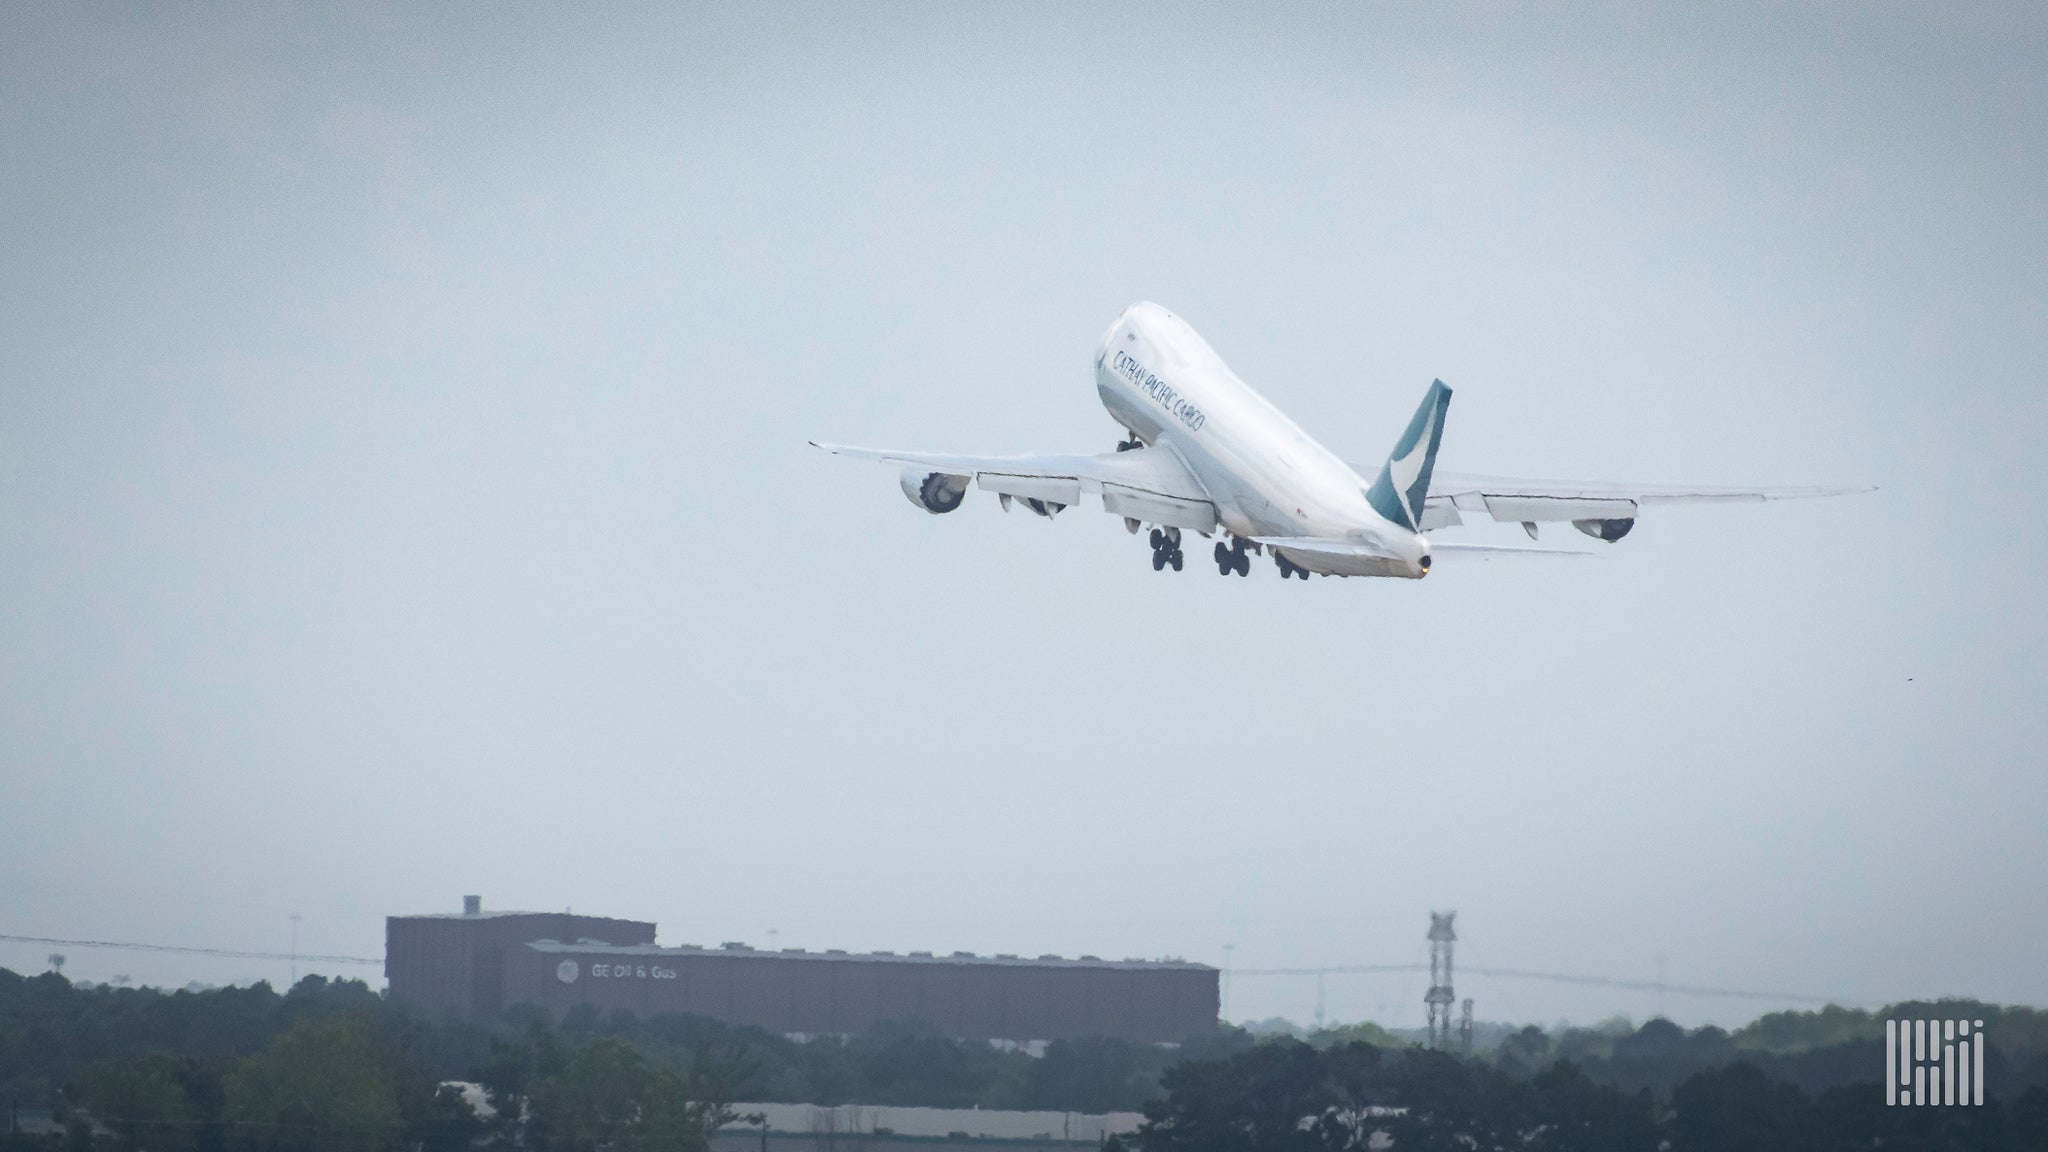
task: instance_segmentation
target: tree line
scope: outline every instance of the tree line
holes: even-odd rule
[[[74,985],[53,973],[28,978],[0,969],[0,1107],[46,1113],[64,1127],[60,1136],[15,1135],[0,1116],[7,1152],[252,1152],[504,1149],[695,1152],[736,1101],[1147,1112],[1146,1152],[1205,1152],[1210,1149],[1369,1147],[1376,1132],[1406,1148],[1427,1147],[1445,1131],[1470,1149],[1499,1138],[1520,1147],[1795,1147],[1819,1133],[1850,1132],[1891,1147],[1935,1146],[2002,1149],[2006,1138],[2037,1131],[2048,1106],[2048,1014],[1963,1001],[1894,1006],[1889,1015],[1986,1020],[1992,1109],[1881,1110],[1883,1015],[1842,1009],[1769,1015],[1737,1031],[1615,1021],[1594,1028],[1522,1029],[1468,1059],[1421,1050],[1370,1024],[1325,1030],[1301,1039],[1256,1036],[1227,1026],[1173,1048],[1098,1038],[1056,1041],[1039,1056],[951,1038],[920,1021],[887,1022],[856,1036],[796,1041],[760,1030],[673,1012],[645,1017],[578,1007],[558,1019],[525,1005],[487,1021],[416,1016],[359,982],[309,976],[282,994],[265,985],[177,991]],[[482,1085],[481,1115],[448,1081]]]
[[[174,1054],[213,1068],[253,1056],[304,1020],[340,1013],[360,1014],[425,1073],[439,1080],[518,1082],[519,1068],[545,1065],[600,1039],[616,1039],[642,1055],[651,1065],[684,1076],[713,1058],[736,1062],[747,1074],[732,1089],[755,1101],[1081,1111],[1135,1110],[1155,1092],[1166,1066],[1187,1055],[1220,1055],[1252,1044],[1252,1038],[1234,1030],[1192,1039],[1179,1049],[1098,1037],[1053,1042],[1041,1057],[951,1038],[921,1020],[884,1022],[859,1035],[798,1041],[764,1030],[681,1013],[639,1016],[578,1006],[558,1021],[530,1005],[515,1006],[489,1021],[415,1015],[357,981],[308,976],[283,994],[266,985],[178,991],[74,985],[53,972],[26,978],[0,968],[0,1101],[45,1111],[97,1065],[152,1053]]]
[[[1389,1148],[1405,1152],[1838,1152],[1879,1148],[1895,1152],[2037,1152],[2048,1145],[2048,1086],[2036,1085],[1982,1107],[1908,1108],[1886,1106],[1874,1063],[1869,1079],[1810,1093],[1741,1059],[1689,1074],[1662,1099],[1647,1086],[1629,1090],[1596,1080],[1576,1063],[1563,1058],[1524,1078],[1493,1064],[1420,1048],[1383,1049],[1355,1041],[1321,1048],[1286,1037],[1223,1059],[1181,1063],[1166,1071],[1161,1097],[1148,1104],[1135,1142],[1143,1152],[1337,1152]]]

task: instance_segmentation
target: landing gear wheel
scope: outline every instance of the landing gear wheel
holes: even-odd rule
[[[1234,573],[1241,576],[1248,575],[1249,569],[1249,559],[1244,541],[1240,538],[1232,537],[1227,547],[1223,542],[1219,541],[1216,550],[1216,556],[1221,572],[1226,575]]]
[[[1152,566],[1155,572],[1163,569],[1167,561],[1167,553],[1163,550],[1154,550],[1152,560]]]
[[[1184,554],[1180,549],[1176,548],[1170,553],[1170,562],[1173,569],[1177,572],[1182,570],[1184,559]]]
[[[1151,530],[1149,537],[1150,544],[1155,551],[1161,550],[1165,545],[1165,539],[1164,535],[1160,529],[1155,528]]]

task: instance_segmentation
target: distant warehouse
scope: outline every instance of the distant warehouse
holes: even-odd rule
[[[486,1017],[511,1004],[532,1003],[558,1014],[579,1003],[646,1014],[678,1010],[787,1034],[852,1034],[884,1020],[921,1018],[957,1037],[1025,1041],[1100,1035],[1139,1041],[1176,1042],[1214,1029],[1218,1012],[1218,970],[1189,962],[1040,957],[866,953],[756,950],[743,945],[658,947],[652,922],[542,913],[485,912],[471,896],[462,914],[387,917],[386,973],[392,997],[430,1011]]]

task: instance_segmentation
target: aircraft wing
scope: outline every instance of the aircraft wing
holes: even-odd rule
[[[1507,477],[1437,470],[1433,475],[1421,525],[1424,531],[1461,524],[1466,516],[1476,515],[1504,522],[1535,523],[1565,521],[1606,522],[1598,531],[1587,530],[1603,540],[1620,539],[1643,505],[1747,502],[1832,496],[1870,490],[1866,488],[1813,486],[1755,487],[1656,484]]]
[[[1172,451],[1154,446],[1092,455],[963,455],[854,447],[811,441],[814,446],[839,455],[871,460],[900,469],[904,493],[929,511],[951,511],[968,483],[1001,496],[1006,509],[1013,498],[1025,501],[1032,510],[1048,516],[1079,502],[1082,493],[1100,494],[1106,511],[1134,520],[1207,532],[1217,526],[1216,508],[1199,481]],[[957,485],[951,505],[944,502],[949,493],[942,488],[933,498],[924,495],[930,477],[949,478]]]

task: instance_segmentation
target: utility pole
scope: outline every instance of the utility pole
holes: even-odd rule
[[[1449,1048],[1452,1023],[1451,1007],[1455,1000],[1452,969],[1453,946],[1457,938],[1453,926],[1455,911],[1443,913],[1431,912],[1431,927],[1427,937],[1430,942],[1431,985],[1425,996],[1429,1045],[1440,1050]]]
[[[298,981],[296,962],[298,927],[301,916],[295,912],[287,916],[291,926],[290,933],[291,941],[290,986],[295,987]]]

